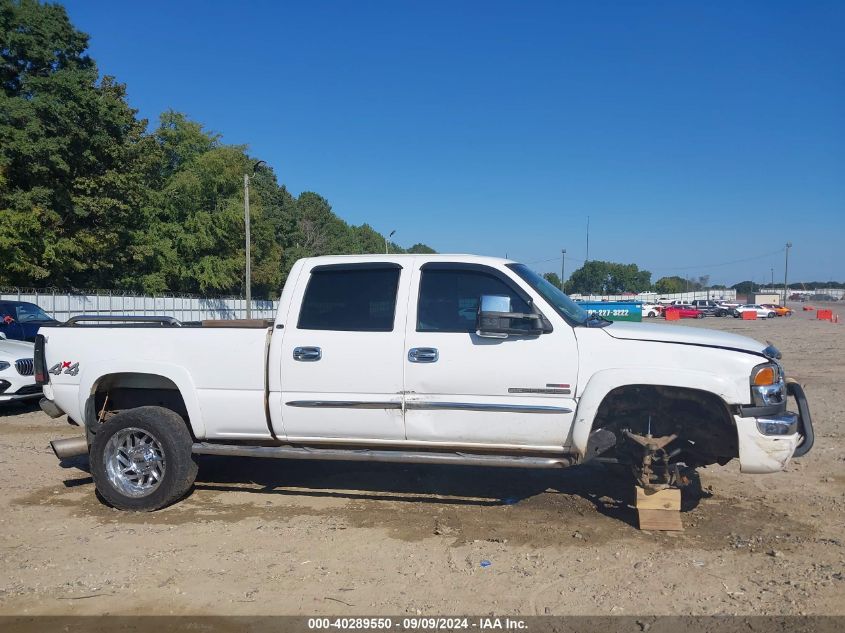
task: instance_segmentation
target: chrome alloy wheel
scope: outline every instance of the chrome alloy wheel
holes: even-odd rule
[[[112,485],[124,495],[135,498],[148,496],[158,488],[164,476],[166,467],[162,446],[156,437],[147,431],[134,427],[128,427],[117,432],[109,439],[104,452],[104,460],[108,477]]]

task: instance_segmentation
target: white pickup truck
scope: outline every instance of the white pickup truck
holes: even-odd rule
[[[686,469],[738,459],[744,473],[772,473],[811,448],[814,432],[802,387],[785,379],[777,349],[737,335],[673,325],[610,322],[589,314],[527,266],[507,260],[463,255],[373,255],[306,258],[295,263],[281,296],[275,321],[238,321],[183,324],[171,318],[79,318],[40,331],[35,348],[35,376],[44,389],[43,411],[84,427],[85,437],[52,442],[58,458],[88,453],[96,489],[115,508],[152,511],[178,500],[188,492],[198,471],[194,455],[207,454],[289,458],[522,467],[565,467],[593,459],[630,465],[640,485],[656,488],[680,484]],[[787,395],[795,396],[799,413],[787,412]]]

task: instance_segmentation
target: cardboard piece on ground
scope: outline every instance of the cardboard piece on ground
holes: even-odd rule
[[[636,486],[636,506],[638,514],[640,530],[682,531],[683,527],[680,514],[681,502],[680,489],[666,489],[647,494],[643,488]]]

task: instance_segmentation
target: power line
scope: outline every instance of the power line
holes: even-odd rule
[[[781,248],[774,251],[758,255],[745,258],[718,263],[701,264],[688,266],[670,267],[659,267],[654,270],[670,271],[689,270],[711,268],[724,266],[758,260],[784,252],[785,248]],[[552,258],[523,262],[528,265],[552,262],[556,262],[560,260],[559,256]],[[584,262],[587,260],[567,257],[568,260],[574,262]]]
[[[702,264],[690,266],[678,267],[666,267],[658,268],[655,270],[685,270],[709,268],[717,267],[758,260],[783,252],[785,248],[781,248],[774,251],[759,255],[720,263]]]

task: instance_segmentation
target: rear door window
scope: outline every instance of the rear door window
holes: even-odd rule
[[[338,267],[328,266],[313,269],[303,300],[297,327],[306,330],[324,330],[378,332],[388,332],[393,331],[398,283],[401,271],[398,266],[366,268],[358,267]]]

